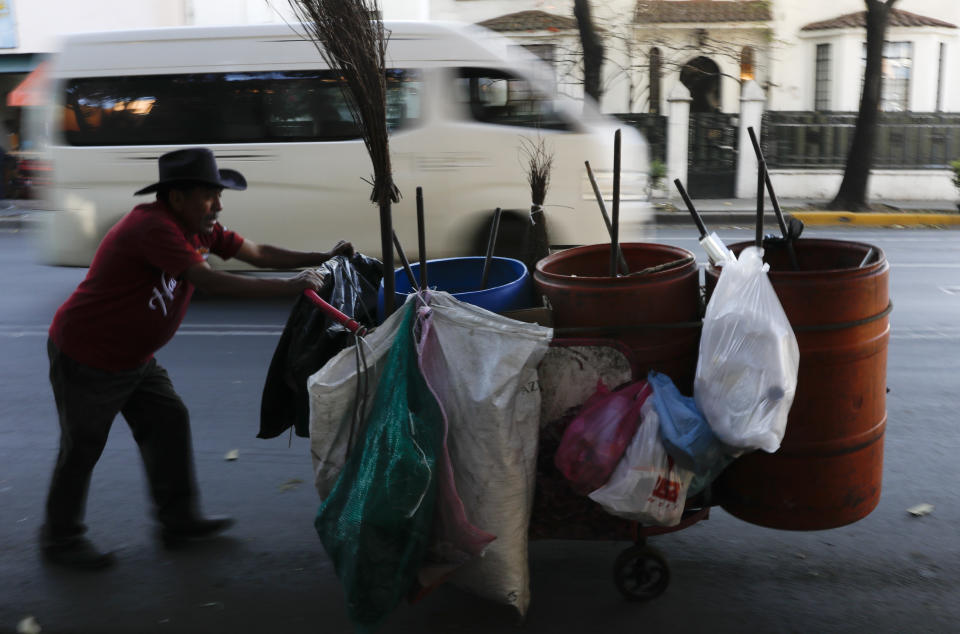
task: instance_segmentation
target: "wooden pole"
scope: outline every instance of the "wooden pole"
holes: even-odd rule
[[[585,161],[585,165],[590,182],[592,187],[602,216],[609,235],[612,240],[612,225],[601,193],[597,182],[591,167],[589,161]],[[629,267],[622,253],[622,250],[618,250],[618,255],[620,271],[624,275],[629,274]]]
[[[393,242],[398,257],[406,274],[411,290],[417,292],[419,291],[416,279],[397,236],[395,230],[393,233]]]
[[[611,221],[612,227],[611,238],[610,264],[609,269],[611,277],[617,277],[617,272],[618,260],[617,256],[620,250],[619,239],[619,218],[620,196],[621,148],[621,130],[617,129],[615,133],[614,148],[613,201],[612,217]]]
[[[707,230],[702,218],[698,212],[684,187],[679,179],[675,179],[674,183],[690,213],[698,229],[701,239],[707,236]]]
[[[490,263],[492,259],[498,232],[502,210],[498,206],[494,213],[489,236],[488,244],[482,271],[480,290],[486,289]]]
[[[755,246],[762,249],[763,233],[764,196],[764,181],[765,171],[762,163],[758,168],[757,203],[756,202],[757,210],[756,225]]]
[[[420,289],[425,290],[428,288],[427,263],[425,241],[425,225],[422,187],[418,186],[416,190],[417,225],[418,229],[418,250],[420,266]]]
[[[749,126],[748,132],[758,161],[763,170],[764,176],[764,181],[782,235],[786,242],[791,263],[794,270],[798,270],[799,266],[792,240],[789,238],[785,219],[777,197],[775,193],[763,152],[756,135],[753,127]]]

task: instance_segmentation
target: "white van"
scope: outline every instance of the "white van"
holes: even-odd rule
[[[132,192],[156,179],[158,155],[185,146],[209,146],[222,166],[241,171],[250,183],[247,192],[224,192],[222,224],[258,242],[305,250],[325,249],[342,237],[373,257],[380,257],[378,208],[369,202],[372,165],[344,100],[340,83],[302,32],[286,24],[213,28],[187,27],[68,36],[52,65],[49,156],[54,174],[49,197],[55,210],[43,240],[45,260],[54,264],[87,266],[103,234],[139,201]],[[468,255],[484,245],[493,208],[523,210],[502,220],[501,236],[515,232],[531,202],[520,143],[542,137],[555,156],[545,208],[551,244],[561,247],[609,240],[583,162],[589,160],[610,207],[615,121],[601,116],[591,105],[556,97],[549,81],[552,71],[499,36],[475,27],[441,23],[387,22],[388,118],[394,179],[404,198],[393,207],[395,229],[409,257],[417,257],[415,187],[424,187],[428,258]],[[625,124],[622,128],[621,217],[625,225],[640,225],[651,216],[647,193],[648,147],[640,134]]]

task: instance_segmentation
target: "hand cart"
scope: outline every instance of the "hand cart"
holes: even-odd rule
[[[646,526],[608,514],[601,506],[587,497],[574,492],[554,464],[554,456],[567,425],[574,419],[580,406],[596,389],[598,379],[611,388],[643,378],[637,373],[638,363],[631,349],[621,342],[610,339],[555,339],[540,367],[541,421],[534,504],[529,533],[530,539],[575,539],[632,541],[633,545],[622,551],[613,564],[613,579],[616,587],[627,600],[640,602],[654,599],[666,591],[670,578],[669,563],[660,551],[647,543],[647,538],[684,529],[709,517],[710,498],[709,487],[692,499],[688,499],[680,523],[672,527]]]

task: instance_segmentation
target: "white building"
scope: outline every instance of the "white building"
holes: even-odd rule
[[[866,9],[862,0],[609,0],[592,3],[596,25],[601,29],[607,51],[604,110],[612,112],[663,112],[666,98],[683,78],[689,84],[715,84],[694,89],[694,109],[712,107],[728,113],[738,110],[741,77],[756,79],[765,88],[769,109],[854,111],[858,102],[865,32],[855,16]],[[45,54],[56,50],[58,38],[66,32],[185,25],[264,23],[288,21],[293,15],[286,0],[140,0],[135,3],[117,3],[110,0],[0,0],[0,95],[10,92]],[[888,33],[888,77],[884,108],[916,111],[960,111],[960,83],[945,81],[952,69],[960,69],[960,3],[955,0],[899,0]],[[431,19],[483,23],[554,60],[565,92],[579,96],[578,39],[571,0],[380,0],[386,19]],[[651,85],[650,76],[659,58],[659,81]]]
[[[667,98],[681,81],[693,90],[694,110],[738,111],[741,79],[756,79],[765,90],[769,109],[794,111],[811,110],[854,111],[858,108],[864,53],[863,0],[637,0],[633,2],[594,2],[595,22],[602,31],[607,51],[604,109],[609,112],[664,112]],[[960,3],[955,0],[899,0],[889,22],[884,110],[960,111],[960,83],[945,81],[952,69],[960,68]],[[572,2],[477,0],[431,0],[431,19],[459,19],[481,23],[523,43],[555,44],[559,78],[573,86],[565,59],[577,46],[576,25],[563,24],[572,17]]]
[[[605,45],[603,110],[610,113],[668,113],[671,96],[690,94],[692,112],[740,113],[743,85],[751,79],[762,89],[763,109],[784,112],[855,112],[858,106],[864,55],[864,0],[592,0],[594,19]],[[293,19],[288,0],[143,0],[119,4],[111,0],[0,0],[0,121],[16,132],[27,92],[15,92],[46,54],[56,50],[58,38],[66,32],[188,25],[275,23]],[[960,82],[947,81],[960,67],[960,4],[958,0],[898,0],[890,19],[884,65],[885,78],[882,108],[888,112],[960,113]],[[560,90],[574,97],[582,97],[579,36],[573,14],[573,0],[379,0],[384,19],[453,20],[480,24],[498,31],[554,63]],[[934,139],[946,149],[940,154],[960,153],[959,143]],[[715,145],[731,148],[727,140]],[[0,145],[7,139],[0,129]]]

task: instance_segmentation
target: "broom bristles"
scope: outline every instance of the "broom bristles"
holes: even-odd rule
[[[306,34],[329,67],[340,75],[345,85],[344,95],[351,113],[360,127],[362,136],[372,162],[374,171],[371,201],[381,205],[399,200],[400,194],[392,179],[386,120],[386,72],[385,55],[388,38],[382,23],[377,0],[288,0],[293,13],[306,29]]]
[[[544,204],[550,181],[550,175],[553,159],[553,153],[547,149],[545,140],[540,136],[535,140],[524,137],[521,141],[521,151],[526,161],[527,179],[531,189],[531,201],[533,205],[540,207]]]

